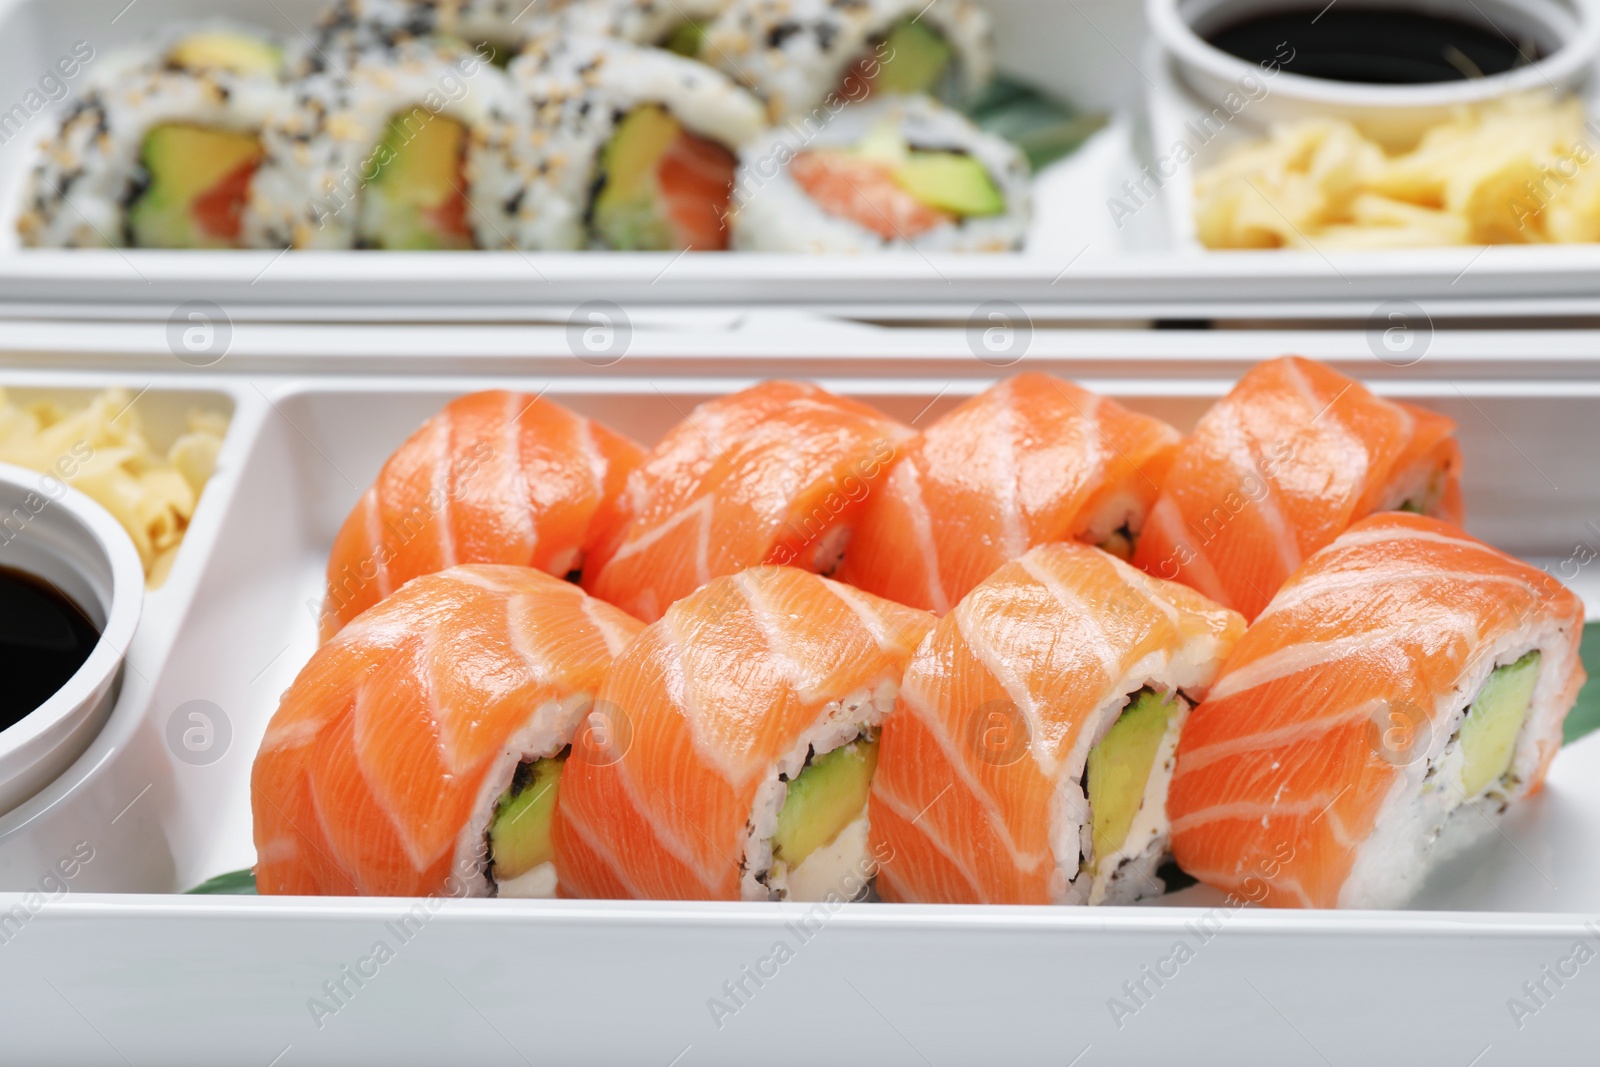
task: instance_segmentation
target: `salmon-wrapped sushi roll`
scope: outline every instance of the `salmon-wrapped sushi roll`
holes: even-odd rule
[[[1180,439],[1171,426],[1044,373],[1027,373],[1005,380],[953,410],[904,447],[881,488],[870,495],[838,577],[871,592],[942,615],[997,568],[1039,544],[1068,540],[1095,544],[1128,559]]]
[[[1461,522],[1460,453],[1451,419],[1412,405],[1376,397],[1360,384],[1312,360],[1287,357],[1258,365],[1204,415],[1175,460],[1137,548],[1135,563],[1150,573],[1179,580],[1253,619],[1304,558],[1332,541],[1352,523],[1378,510],[1405,510]]]
[[[566,752],[612,660],[643,626],[567,582],[521,567],[476,564],[419,578],[358,618],[317,651],[284,696],[266,731],[252,774],[257,886],[262,893],[299,894],[551,896],[556,888],[549,830]]]
[[[590,592],[649,622],[659,618],[670,604],[712,579],[764,563],[789,564],[815,572],[831,574],[848,545],[861,506],[911,430],[867,406],[801,382],[771,381],[699,406],[645,458],[604,520],[605,531],[584,570],[583,583]]]
[[[585,736],[596,742],[575,748],[564,777],[555,828],[556,860],[563,894],[617,898],[796,900],[851,899],[864,891],[877,866],[867,849],[866,795],[877,757],[876,730],[892,707],[902,672],[933,617],[793,568],[767,566],[720,578],[674,605],[621,656],[607,675]]]
[[[1253,624],[1183,734],[1169,800],[1175,858],[1189,874],[1260,904],[1313,907],[1394,907],[1411,897],[1436,859],[1488,830],[1507,806],[1539,790],[1563,738],[1563,723],[1586,677],[1578,654],[1585,615],[1580,600],[1553,578],[1433,518],[1394,513],[1368,517],[1304,563]]]
[[[594,518],[601,505],[616,495],[644,453],[635,443],[549,400],[516,392],[488,391],[457,398],[427,422],[392,455],[344,523],[335,540],[327,568],[328,591],[323,610],[323,638],[413,578],[463,563],[499,563],[527,566],[565,578],[582,568]]]
[[[1204,694],[1244,629],[1244,619],[1183,585],[1152,578],[1099,549],[1071,543],[1036,547],[980,583],[936,626],[906,672],[894,713],[885,722],[869,808],[872,850],[881,863],[877,887],[884,900],[904,902],[1080,904],[1123,903],[1164,891],[1156,871],[1167,853],[1166,793],[1176,747],[1191,706]]]

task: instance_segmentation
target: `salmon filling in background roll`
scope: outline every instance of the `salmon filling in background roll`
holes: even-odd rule
[[[324,638],[411,579],[459,564],[490,563],[526,566],[564,577],[582,568],[593,520],[602,503],[615,496],[644,453],[635,443],[549,400],[523,393],[488,391],[457,398],[426,423],[392,455],[341,527],[329,558],[322,628]]]
[[[967,595],[922,644],[906,674],[896,707],[884,727],[869,808],[873,851],[882,860],[877,886],[884,900],[932,903],[1124,903],[1164,891],[1156,872],[1167,852],[1166,793],[1173,755],[1189,709],[1204,693],[1244,629],[1243,618],[1183,586],[1150,577],[1097,548],[1061,543],[1039,547],[1001,568]]]
[[[1553,578],[1439,521],[1396,513],[1369,517],[1305,563],[1251,627],[1184,733],[1169,799],[1175,857],[1189,874],[1256,902],[1282,906],[1383,908],[1400,905],[1416,891],[1433,862],[1488,829],[1508,805],[1537,791],[1562,740],[1564,720],[1586,678],[1578,655],[1584,616],[1581,602]]]
[[[257,886],[261,893],[311,894],[551,896],[555,888],[549,826],[566,751],[575,729],[588,712],[605,669],[643,625],[559,579],[522,567],[474,564],[422,577],[357,618],[317,651],[288,690],[267,729],[251,775]]]
[[[612,898],[799,900],[851,899],[863,893],[877,866],[867,847],[867,791],[877,760],[877,730],[894,703],[902,672],[934,618],[791,567],[762,567],[718,579],[669,608],[615,663],[600,691],[586,736],[596,743],[577,747],[565,773],[554,829],[558,870],[563,894]]]
[[[1181,581],[1253,619],[1305,557],[1328,544],[1350,524],[1376,511],[1405,510],[1461,522],[1460,453],[1451,419],[1411,405],[1376,397],[1359,383],[1311,360],[1288,356],[1258,365],[1203,416],[1175,459],[1137,548],[1134,563],[1152,574]]]
[[[608,531],[583,576],[585,588],[647,622],[659,619],[670,604],[715,578],[768,562],[831,574],[848,545],[859,509],[911,430],[865,405],[833,395],[807,382],[771,381],[699,406],[652,451],[630,477],[605,525]]]
[[[868,591],[942,615],[999,566],[1040,544],[1071,539],[1098,545],[1127,560],[1179,443],[1178,432],[1159,420],[1132,412],[1073,384],[1042,373],[1025,373],[1003,381],[950,412],[905,446],[881,487],[870,495],[838,577]]]

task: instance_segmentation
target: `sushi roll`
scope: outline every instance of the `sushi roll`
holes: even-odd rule
[[[526,566],[563,578],[576,578],[582,570],[597,512],[617,494],[644,453],[635,443],[547,399],[515,392],[486,391],[455,399],[395,451],[341,526],[327,564],[328,589],[323,609],[323,638],[416,577],[460,564],[490,563]]]
[[[505,145],[524,124],[523,111],[504,74],[463,45],[411,43],[386,51],[370,51],[354,58],[345,68],[313,75],[295,84],[293,101],[261,129],[262,158],[245,231],[260,243],[299,248],[363,248],[429,250],[501,247],[508,239],[510,220],[504,206],[513,184],[505,164]]]
[[[1312,360],[1286,356],[1253,367],[1228,395],[1209,408],[1179,451],[1137,546],[1134,563],[1152,574],[1184,582],[1252,619],[1307,556],[1331,542],[1352,523],[1376,511],[1403,510],[1461,522],[1460,451],[1451,419],[1409,404],[1376,397],[1358,382]]]
[[[586,735],[597,743],[576,746],[565,770],[553,833],[562,894],[606,898],[762,900],[843,900],[862,895],[877,865],[868,848],[866,799],[877,756],[876,731],[893,705],[901,674],[933,617],[792,568],[762,567],[718,579],[675,604],[617,658],[600,690]]]
[[[253,32],[217,24],[175,31],[159,44],[107,56],[89,77],[85,93],[69,107],[56,133],[43,144],[16,226],[23,245],[41,247],[268,248],[248,226],[250,194],[262,156],[260,129],[289,105],[283,80],[290,58],[282,42]]]
[[[603,248],[635,251],[724,250],[728,244],[727,217],[740,147],[763,128],[760,103],[717,71],[671,52],[593,35],[553,34],[538,39],[510,66],[510,73],[532,112],[532,133],[516,140],[508,166],[521,182],[510,203],[514,244],[523,249]]]
[[[1042,546],[1005,565],[971,591],[933,630],[906,671],[894,712],[884,722],[869,807],[872,851],[881,861],[877,886],[882,899],[900,902],[1082,904],[1126,903],[1164,891],[1157,870],[1168,850],[1166,796],[1176,748],[1193,704],[1202,698],[1244,630],[1243,617],[1176,583],[1151,578],[1098,548],[1066,543]]]
[[[633,44],[663,49],[691,59],[702,59],[706,30],[728,6],[727,0],[580,0],[558,9],[560,32],[589,34],[617,38]]]
[[[800,116],[825,122],[840,97],[857,102],[874,92],[937,95],[954,103],[970,97],[990,81],[994,68],[991,25],[986,11],[969,0],[944,0],[943,4],[912,0],[735,0],[705,28],[700,57],[735,77],[765,101],[774,123]]]
[[[375,51],[402,53],[415,43],[431,44],[444,40],[465,45],[496,66],[504,67],[520,48],[532,30],[536,16],[563,6],[566,0],[538,0],[537,6],[525,0],[340,0],[321,15],[313,35],[314,47],[307,52],[301,73],[346,69],[352,62]]]
[[[1193,876],[1254,903],[1294,907],[1388,908],[1402,905],[1417,890],[1431,865],[1491,830],[1498,815],[1540,789],[1563,737],[1563,722],[1586,678],[1579,653],[1585,611],[1577,597],[1551,577],[1433,518],[1391,512],[1366,518],[1304,562],[1252,625],[1182,735],[1169,800],[1175,859]]]
[[[764,563],[787,564],[830,575],[846,549],[860,509],[911,431],[863,404],[835,396],[805,382],[771,381],[699,406],[647,455],[598,524],[601,532],[584,570],[583,585],[592,593],[649,622],[661,618],[669,605],[713,579]]]
[[[611,662],[642,625],[559,579],[520,567],[475,564],[421,577],[359,617],[314,654],[284,696],[266,731],[251,774],[257,889],[264,894],[451,896],[553,896],[556,887],[549,828],[568,749]]]
[[[953,410],[905,445],[881,487],[869,497],[837,577],[867,591],[941,615],[1004,563],[1040,544],[1068,539],[1097,545],[1128,560],[1181,438],[1174,428],[1048,374],[1026,372],[999,383]]]
[[[791,122],[745,148],[734,195],[733,244],[736,249],[754,251],[861,252],[895,248],[950,252],[1002,252],[1021,247],[1031,216],[1031,190],[1028,163],[1014,144],[982,131],[960,114],[926,97],[885,95],[845,108],[825,124],[814,128]]]

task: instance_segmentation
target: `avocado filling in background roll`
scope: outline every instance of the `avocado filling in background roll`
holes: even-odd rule
[[[1092,879],[1088,903],[1103,902],[1123,868],[1155,847],[1164,853],[1167,833],[1166,795],[1173,768],[1180,726],[1190,704],[1181,693],[1162,692],[1147,686],[1134,694],[1104,737],[1089,752],[1084,773],[1084,787],[1089,807],[1081,872]],[[1150,895],[1146,889],[1135,888],[1136,895]]]
[[[395,114],[371,157],[372,173],[362,193],[356,241],[362,247],[398,250],[466,250],[476,245],[467,218],[465,159],[469,133],[462,123],[419,107]]]
[[[916,19],[908,18],[895,23],[885,34],[872,41],[872,49],[853,64],[842,81],[839,94],[853,100],[861,100],[863,84],[872,92],[936,95],[952,66],[953,50],[938,32]]]
[[[818,900],[839,889],[866,849],[866,809],[871,779],[877,764],[878,745],[875,738],[866,734],[821,756],[812,756],[798,776],[789,783],[772,838],[772,876],[786,884],[790,900]]]
[[[550,828],[562,773],[568,753],[568,749],[557,756],[522,762],[517,767],[511,786],[497,803],[488,833],[489,874],[500,896],[552,896],[555,878]]]
[[[591,211],[591,223],[595,236],[609,249],[642,251],[723,250],[728,246],[728,231],[725,223],[738,161],[734,154],[718,143],[690,132],[669,111],[657,105],[643,105],[625,115],[604,150]]]
[[[1005,200],[982,162],[965,152],[913,148],[893,125],[882,124],[851,148],[804,150],[790,164],[791,175],[823,212],[849,220],[885,238],[911,239],[938,227],[971,217],[995,216],[1005,212]]]
[[[183,123],[155,125],[144,136],[140,160],[149,180],[128,207],[127,222],[129,241],[133,246],[147,248],[228,248],[237,245],[250,183],[263,154],[256,135]]]

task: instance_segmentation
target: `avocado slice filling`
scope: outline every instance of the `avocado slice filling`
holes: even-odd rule
[[[363,171],[366,183],[361,202],[358,230],[362,246],[396,250],[421,250],[472,249],[475,243],[467,219],[465,160],[469,136],[466,126],[455,120],[418,106],[393,116]]]
[[[859,817],[866,806],[870,784],[877,763],[878,747],[876,739],[863,737],[810,760],[797,777],[789,783],[786,799],[778,814],[777,827],[771,839],[774,863],[781,862],[791,869],[799,866],[815,851],[833,842],[843,830]]]
[[[608,248],[633,251],[720,250],[727,246],[726,218],[738,159],[722,145],[689,132],[669,111],[658,105],[643,105],[624,115],[603,150],[590,219],[595,236]]]
[[[1176,692],[1163,694],[1147,686],[1134,695],[1104,738],[1090,750],[1086,765],[1085,786],[1090,809],[1093,852],[1086,865],[1090,867],[1122,850],[1141,806],[1157,755],[1179,705]]]
[[[567,753],[518,764],[511,787],[497,802],[488,833],[490,869],[496,881],[505,882],[520,876],[553,858],[550,830],[559,785]]]
[[[241,75],[261,75],[275,77],[282,72],[283,58],[281,50],[272,44],[241,34],[223,30],[205,30],[190,34],[180,39],[167,54],[167,64],[191,71],[222,70]]]
[[[856,65],[855,73],[862,77],[876,69],[875,75],[861,79],[870,83],[872,91],[911,94],[933,94],[950,67],[953,54],[951,47],[940,34],[919,20],[908,18],[895,23],[883,37],[872,55],[864,58]],[[847,80],[846,91],[852,87]]]
[[[1004,199],[984,165],[974,157],[963,152],[912,148],[893,124],[885,123],[875,128],[850,151],[854,156],[882,165],[896,186],[926,206],[964,217],[993,216],[1005,211]]]
[[[263,154],[256,135],[183,123],[154,125],[146,132],[141,148],[141,163],[149,181],[128,207],[127,222],[130,241],[137,248],[228,248],[237,243],[250,182]]]
[[[1469,799],[1508,774],[1514,756],[1516,741],[1528,714],[1539,672],[1541,654],[1535,649],[1512,663],[1495,668],[1469,709],[1459,734],[1464,761],[1462,788]]]
[[[657,45],[666,50],[687,58],[698,58],[705,41],[709,22],[704,20],[686,19],[673,28]]]

